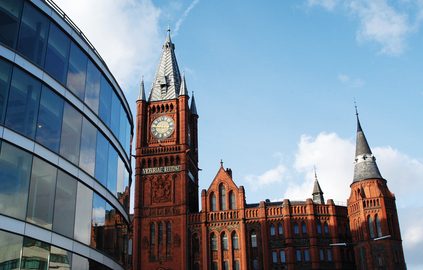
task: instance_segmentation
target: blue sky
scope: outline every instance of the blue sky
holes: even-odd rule
[[[422,74],[423,66],[423,1],[419,0],[342,0],[254,1],[236,0],[228,1],[182,0],[178,1],[118,0],[57,0],[57,2],[85,33],[106,61],[124,90],[133,110],[141,76],[144,75],[147,89],[151,85],[168,25],[171,29],[180,69],[185,71],[188,90],[194,91],[199,113],[201,188],[207,188],[215,175],[223,158],[225,167],[232,168],[235,182],[246,187],[247,202],[257,202],[264,199],[279,200],[283,198],[303,200],[311,196],[314,164],[326,199],[345,202],[349,195],[349,186],[352,180],[356,126],[353,100],[357,101],[363,128],[376,157],[382,174],[387,179],[390,190],[396,194],[408,269],[423,269],[423,258],[418,254],[423,247],[423,201],[419,200],[423,186],[423,155],[421,139],[423,135],[423,78]]]

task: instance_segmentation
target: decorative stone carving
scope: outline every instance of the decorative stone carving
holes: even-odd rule
[[[160,175],[161,176],[158,176],[152,180],[152,198],[153,202],[158,203],[168,202],[171,201],[171,187],[172,183],[169,177],[164,176]]]

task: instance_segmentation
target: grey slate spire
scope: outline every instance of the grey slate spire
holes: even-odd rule
[[[180,90],[181,82],[181,77],[174,50],[175,47],[171,40],[170,33],[170,29],[168,29],[168,33],[164,44],[162,53],[155,77],[150,94],[149,101],[153,101],[166,100],[177,98]]]
[[[357,127],[356,148],[356,152],[354,174],[353,182],[356,182],[367,179],[383,179],[376,163],[376,160],[372,153],[366,138],[362,129],[358,115],[357,108],[356,109]]]
[[[182,78],[181,86],[180,87],[179,96],[188,96],[188,93],[185,79],[185,75],[183,75]]]
[[[197,111],[196,106],[194,95],[194,92],[192,92],[192,97],[190,109],[191,110],[191,114],[196,115],[198,115]]]
[[[323,191],[322,191],[318,181],[317,176],[316,169],[314,169],[315,174],[315,178],[313,190],[312,197],[313,195],[313,202],[319,204],[324,204],[324,202]]]
[[[141,82],[140,89],[140,90],[138,98],[138,100],[144,101],[146,100],[145,89],[144,84],[144,80],[143,77]]]

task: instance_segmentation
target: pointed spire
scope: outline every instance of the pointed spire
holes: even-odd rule
[[[181,77],[178,65],[174,51],[175,47],[171,40],[170,29],[168,29],[166,38],[163,47],[162,53],[153,84],[150,95],[149,101],[154,101],[174,99],[177,98],[180,91],[181,81]]]
[[[187,88],[186,86],[185,75],[183,75],[182,78],[181,86],[180,87],[179,96],[187,96],[188,94]]]
[[[194,92],[192,92],[192,97],[190,109],[191,110],[191,114],[196,115],[198,115],[197,111],[196,106],[194,95]]]
[[[313,190],[312,197],[313,195],[313,202],[316,203],[320,204],[324,204],[324,201],[323,192],[319,184],[316,171],[316,168],[314,167],[315,178]]]
[[[140,86],[140,90],[138,98],[138,100],[145,101],[146,99],[145,91],[144,82],[144,77],[142,76],[141,84]]]
[[[368,143],[361,126],[357,110],[357,106],[355,106],[356,110],[357,125],[357,129],[356,146],[354,175],[353,182],[356,182],[367,179],[383,179],[377,166],[375,157],[373,155]]]

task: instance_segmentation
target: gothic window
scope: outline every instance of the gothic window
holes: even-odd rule
[[[301,224],[302,230],[302,234],[307,234],[307,227],[305,222],[303,221]]]
[[[316,226],[317,230],[317,234],[322,234],[322,229],[321,222],[318,220],[317,219]]]
[[[310,254],[309,249],[305,249],[304,252],[304,260],[307,262],[311,261],[310,260]]]
[[[253,232],[252,230],[251,235],[251,247],[255,248],[256,246],[257,248],[257,236],[254,230]]]
[[[234,261],[234,265],[233,269],[236,270],[240,270],[240,264],[239,260],[235,260],[237,261]]]
[[[218,210],[216,208],[216,197],[214,193],[211,193],[210,198],[210,205],[211,211],[214,211]]]
[[[254,259],[253,262],[253,270],[258,270],[259,268],[259,263],[258,259]]]
[[[286,263],[286,255],[284,250],[281,250],[280,253],[280,257],[281,263]]]
[[[276,234],[275,226],[272,224],[270,226],[270,234],[271,236],[275,236]]]
[[[158,224],[158,245],[162,245],[163,243],[163,224],[164,223],[160,222]]]
[[[294,234],[297,235],[299,234],[299,228],[298,223],[294,222],[293,229],[294,227]]]
[[[374,232],[373,221],[371,217],[372,216],[368,216],[368,218],[367,216],[368,226],[370,238],[374,238],[375,237]]]
[[[296,260],[297,262],[301,262],[302,259],[301,256],[302,258],[301,254],[301,250],[297,249],[296,252]]]
[[[322,249],[320,249],[319,252],[320,261],[324,261],[325,257],[324,254],[324,250]]]
[[[377,234],[378,237],[382,237],[382,232],[380,220],[378,217],[378,215],[375,215],[375,222],[376,226]]]
[[[236,209],[236,202],[235,195],[233,191],[230,191],[229,194],[229,207],[231,210]]]
[[[272,261],[273,263],[277,263],[278,261],[277,255],[277,251],[272,251]]]
[[[227,236],[225,232],[223,232],[221,236],[222,248],[224,250],[228,250],[228,240]]]
[[[154,256],[155,237],[155,225],[156,224],[152,223],[150,225],[150,252],[151,256]]]
[[[229,270],[229,262],[228,261],[224,261],[223,264],[223,270]]]
[[[328,224],[325,220],[324,225],[324,231],[325,235],[329,235],[329,229]]]
[[[212,263],[212,270],[218,270],[218,263],[214,261]]]
[[[332,252],[329,248],[327,251],[327,259],[330,263],[332,260]]]
[[[194,234],[192,237],[192,253],[194,254],[198,254],[200,251],[200,245],[199,240],[197,234]]]
[[[236,232],[235,231],[232,235],[232,247],[234,250],[238,250],[239,248],[239,241],[238,236]]]
[[[213,232],[210,237],[211,250],[213,251],[217,251],[218,250],[217,247],[217,239],[215,234]]]
[[[166,224],[166,255],[169,256],[170,256],[171,240],[171,224],[172,223],[168,222]]]
[[[283,225],[284,224],[280,223],[278,225],[278,233],[279,235],[283,235]]]
[[[219,186],[219,192],[220,198],[219,196],[220,200],[219,202],[220,204],[220,210],[227,210],[226,201],[226,191],[224,185],[221,183]]]

